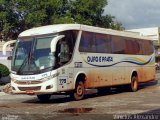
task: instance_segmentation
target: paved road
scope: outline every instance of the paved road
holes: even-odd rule
[[[112,119],[116,119],[120,120],[124,119],[141,120],[152,120],[156,119],[156,120],[160,119],[160,73],[157,73],[157,78],[158,82],[150,82],[146,84],[142,84],[137,92],[128,92],[124,90],[116,89],[113,88],[110,93],[102,96],[98,95],[95,90],[91,91],[87,91],[89,95],[86,95],[85,99],[80,101],[73,101],[67,96],[53,96],[49,102],[45,103],[40,103],[35,96],[21,95],[10,95],[0,92],[0,119],[5,120],[61,120],[73,120],[77,119],[86,120],[95,120],[106,119],[104,120]]]

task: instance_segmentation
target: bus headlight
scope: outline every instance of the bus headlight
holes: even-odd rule
[[[54,74],[48,77],[46,77],[40,80],[43,81],[47,81],[58,76],[57,72],[56,74]]]
[[[48,76],[50,77],[46,77],[40,80],[41,81],[47,81],[53,78],[52,76]]]

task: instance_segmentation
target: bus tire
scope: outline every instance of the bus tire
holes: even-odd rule
[[[78,101],[79,100],[80,100],[84,98],[85,90],[84,83],[81,81],[77,81],[76,84],[75,89],[71,94],[71,98],[73,98],[73,99]]]
[[[37,95],[37,99],[38,98],[40,102],[45,102],[49,101],[49,100],[51,96],[51,94],[44,94],[40,95]]]
[[[131,91],[134,92],[136,92],[138,89],[138,77],[136,76],[132,76],[131,80],[131,84],[130,88],[131,86]]]

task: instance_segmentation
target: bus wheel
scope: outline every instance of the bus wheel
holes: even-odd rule
[[[83,99],[85,92],[84,83],[82,81],[78,81],[76,84],[76,85],[75,89],[73,93],[71,93],[71,97],[75,100],[79,100]]]
[[[37,95],[38,98],[40,102],[46,102],[50,99],[51,95],[52,94],[43,94],[41,95]]]
[[[138,77],[136,76],[132,76],[131,81],[131,90],[132,92],[136,92],[138,89]]]

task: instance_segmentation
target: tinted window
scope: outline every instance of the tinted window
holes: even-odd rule
[[[108,35],[102,34],[95,34],[96,45],[96,49],[98,53],[110,53],[111,51],[111,46],[110,41],[111,43],[110,39],[107,39]]]
[[[126,38],[125,41],[126,46],[125,48],[125,52],[126,54],[130,54],[145,55],[149,55],[153,53],[154,51],[152,41],[138,39]]]
[[[149,55],[153,53],[154,51],[153,46],[151,41],[146,41],[145,39],[143,43],[143,47],[144,51],[143,49],[145,55]]]
[[[91,52],[104,53],[121,54],[127,54],[144,55],[149,55],[153,53],[154,51],[153,46],[151,41],[144,40],[132,38],[118,36],[114,36],[105,34],[94,33],[88,32],[83,32],[82,35],[80,43],[80,47],[79,48],[80,52]]]
[[[117,54],[124,54],[125,52],[125,42],[123,38],[123,37],[116,36],[112,36],[112,46],[111,44],[112,48],[112,53]]]
[[[82,32],[82,36],[81,37],[79,51],[82,52],[96,52],[96,48],[95,43],[94,34],[90,32]]]
[[[138,50],[137,51],[136,54],[139,55],[144,55],[143,46],[143,41],[141,40],[138,41],[137,39],[135,42],[134,48]]]
[[[135,50],[133,46],[134,46],[134,40],[129,39],[125,39],[125,53],[128,54],[136,54],[137,52],[136,48]]]
[[[128,38],[126,39],[125,40],[125,53],[128,54],[141,54],[142,56],[142,48],[141,50],[142,46],[141,48],[141,42],[138,42],[136,39]]]

